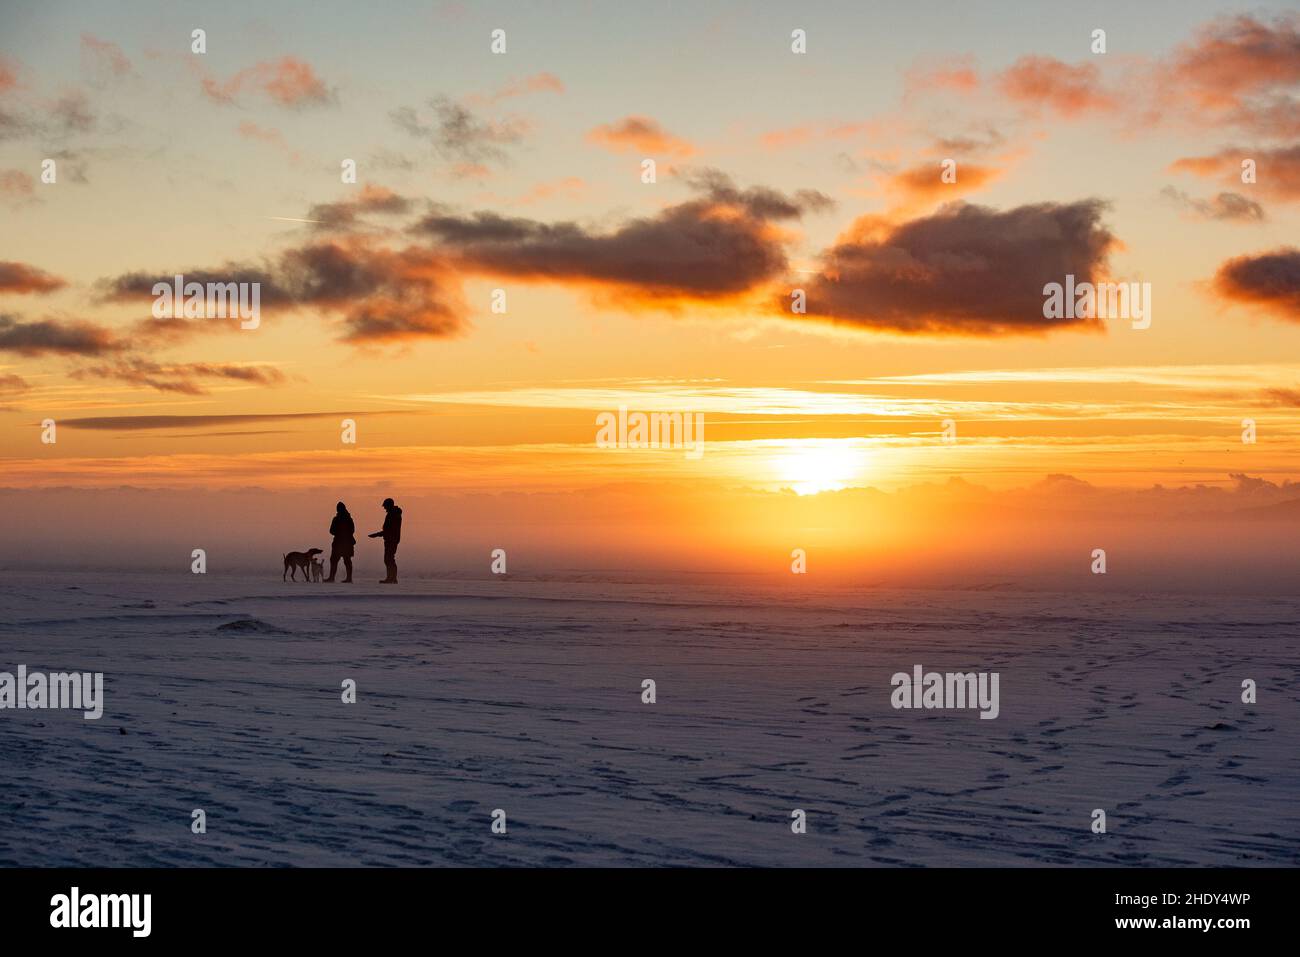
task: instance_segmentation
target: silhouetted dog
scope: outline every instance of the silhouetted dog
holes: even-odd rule
[[[291,552],[284,555],[284,573],[290,576],[291,580],[296,580],[296,570],[300,568],[304,573],[304,582],[310,581],[310,565],[316,555],[322,553],[323,549],[313,548],[303,552]],[[284,579],[284,574],[282,574],[282,582]]]
[[[323,563],[320,559],[312,558],[310,563],[311,575],[311,580],[318,583],[322,581],[323,575]]]

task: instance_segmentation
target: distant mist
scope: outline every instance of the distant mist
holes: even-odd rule
[[[1023,489],[995,492],[957,480],[889,493],[865,488],[805,497],[744,489],[702,490],[686,485],[618,485],[573,492],[446,495],[374,488],[308,493],[263,490],[0,489],[5,544],[0,569],[65,568],[148,570],[188,574],[192,549],[205,548],[209,573],[281,575],[283,552],[330,545],[328,526],[337,500],[346,501],[356,521],[358,575],[382,574],[380,544],[363,536],[381,527],[381,499],[391,494],[405,510],[399,562],[404,577],[489,578],[490,551],[506,548],[509,574],[517,578],[640,576],[720,580],[733,576],[769,578],[774,587],[795,589],[818,584],[945,587],[1031,587],[1081,591],[1153,589],[1267,594],[1293,591],[1300,569],[1300,490],[1239,475],[1234,487],[1122,490],[1097,488],[1062,475]],[[791,552],[798,547],[807,553],[807,576],[791,574]],[[1092,574],[1094,548],[1106,550],[1107,574]]]

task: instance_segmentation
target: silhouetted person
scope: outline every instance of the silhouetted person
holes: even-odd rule
[[[402,511],[390,497],[383,501],[382,505],[386,512],[382,530],[371,534],[370,538],[382,537],[384,541],[384,562],[388,576],[379,583],[397,583],[397,568],[395,560],[395,555],[400,539],[402,516]]]
[[[330,582],[335,581],[338,562],[342,559],[346,572],[344,583],[352,583],[352,560],[355,550],[355,524],[344,503],[338,502],[336,508],[336,513],[328,530],[333,537],[329,575],[324,581]]]

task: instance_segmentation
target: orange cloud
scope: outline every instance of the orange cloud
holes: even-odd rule
[[[277,129],[262,127],[253,122],[245,120],[240,122],[238,129],[239,134],[245,138],[259,141],[283,147],[286,145],[281,131]]]
[[[0,56],[0,93],[5,93],[17,86],[17,80],[16,69],[4,58]]]
[[[296,163],[300,161],[302,155],[297,151],[290,148],[280,130],[275,128],[263,127],[251,121],[245,120],[240,122],[237,128],[239,135],[247,139],[267,144],[286,153],[291,162]]]
[[[587,140],[615,152],[635,151],[645,154],[656,154],[686,157],[694,153],[695,149],[689,142],[669,133],[654,119],[642,116],[629,116],[615,123],[598,126],[588,133]]]
[[[332,103],[335,98],[309,64],[292,56],[285,56],[273,61],[262,61],[237,73],[223,84],[208,76],[202,79],[202,89],[212,99],[221,103],[233,103],[239,95],[250,90],[264,94],[279,105],[294,108]]]
[[[468,101],[478,105],[490,105],[504,100],[532,94],[549,92],[563,95],[566,87],[557,76],[548,72],[540,72],[519,80],[511,79],[504,86],[490,94],[467,97]]]
[[[462,162],[454,165],[451,169],[451,175],[456,179],[471,179],[481,181],[492,177],[492,170],[483,163]]]
[[[535,202],[546,200],[558,196],[564,196],[571,199],[579,197],[587,188],[587,184],[581,177],[566,177],[556,181],[539,183],[534,186],[526,193],[513,202],[518,205],[529,205]]]
[[[1300,108],[1294,92],[1300,83],[1300,14],[1291,13],[1279,16],[1270,25],[1248,15],[1217,18],[1201,28],[1192,41],[1180,47],[1161,73],[1164,99],[1180,100],[1194,109],[1209,112],[1202,120],[1230,122],[1274,137],[1300,134]]]
[[[1093,64],[1070,65],[1054,58],[1041,56],[1024,56],[998,77],[998,86],[1006,97],[1032,109],[1045,108],[1069,119],[1088,112],[1111,111],[1118,106],[1117,98],[1102,89],[1099,69]]]
[[[0,293],[13,293],[22,294],[50,292],[66,286],[66,281],[39,269],[23,263],[10,261],[0,261]]]
[[[30,198],[34,195],[35,185],[35,179],[28,174],[19,170],[12,169],[0,172],[0,196],[22,199]]]
[[[1133,129],[1146,129],[1159,124],[1183,124],[1197,129],[1233,126],[1270,139],[1300,137],[1300,14],[1286,13],[1268,20],[1247,15],[1219,17],[1199,27],[1189,40],[1160,58],[1114,56],[1073,63],[1042,55],[1023,56],[993,78],[993,86],[1004,98],[1023,107],[1030,116],[1045,112],[1070,120],[1108,113],[1122,119]],[[979,73],[968,59],[915,66],[906,75],[904,100],[928,91],[972,93],[982,86]]]
[[[914,65],[907,73],[905,79],[905,98],[934,90],[949,91],[961,93],[972,93],[979,89],[980,79],[972,58],[968,56],[963,58],[949,59],[937,64],[927,62]]]
[[[91,65],[93,69],[119,77],[129,74],[132,68],[131,61],[117,44],[99,39],[88,33],[81,33],[81,42],[83,61]]]
[[[888,196],[898,198],[903,206],[912,206],[950,199],[975,191],[995,180],[1004,172],[1001,168],[962,162],[957,164],[955,182],[944,182],[942,178],[943,168],[939,162],[926,162],[900,171],[883,178],[881,186]]]
[[[1213,155],[1181,158],[1169,166],[1171,172],[1190,174],[1204,178],[1215,179],[1225,184],[1260,192],[1269,198],[1284,201],[1300,201],[1300,145],[1275,149],[1253,149],[1237,147],[1226,148]],[[1241,184],[1242,162],[1247,159],[1254,159],[1256,166],[1256,182],[1252,184]]]
[[[804,124],[797,126],[767,132],[760,136],[760,144],[767,149],[776,150],[806,145],[812,143],[827,141],[846,141],[862,137],[879,136],[885,132],[885,125],[879,122],[857,123]]]
[[[1207,178],[1220,174],[1224,171],[1226,157],[1220,156],[1189,157],[1179,159],[1169,166],[1169,172],[1183,172]]]

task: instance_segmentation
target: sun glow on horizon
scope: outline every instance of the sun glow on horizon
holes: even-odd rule
[[[813,439],[788,444],[786,450],[771,457],[771,467],[781,482],[800,495],[813,495],[828,491],[839,491],[861,482],[868,465],[867,452],[852,440]]]

